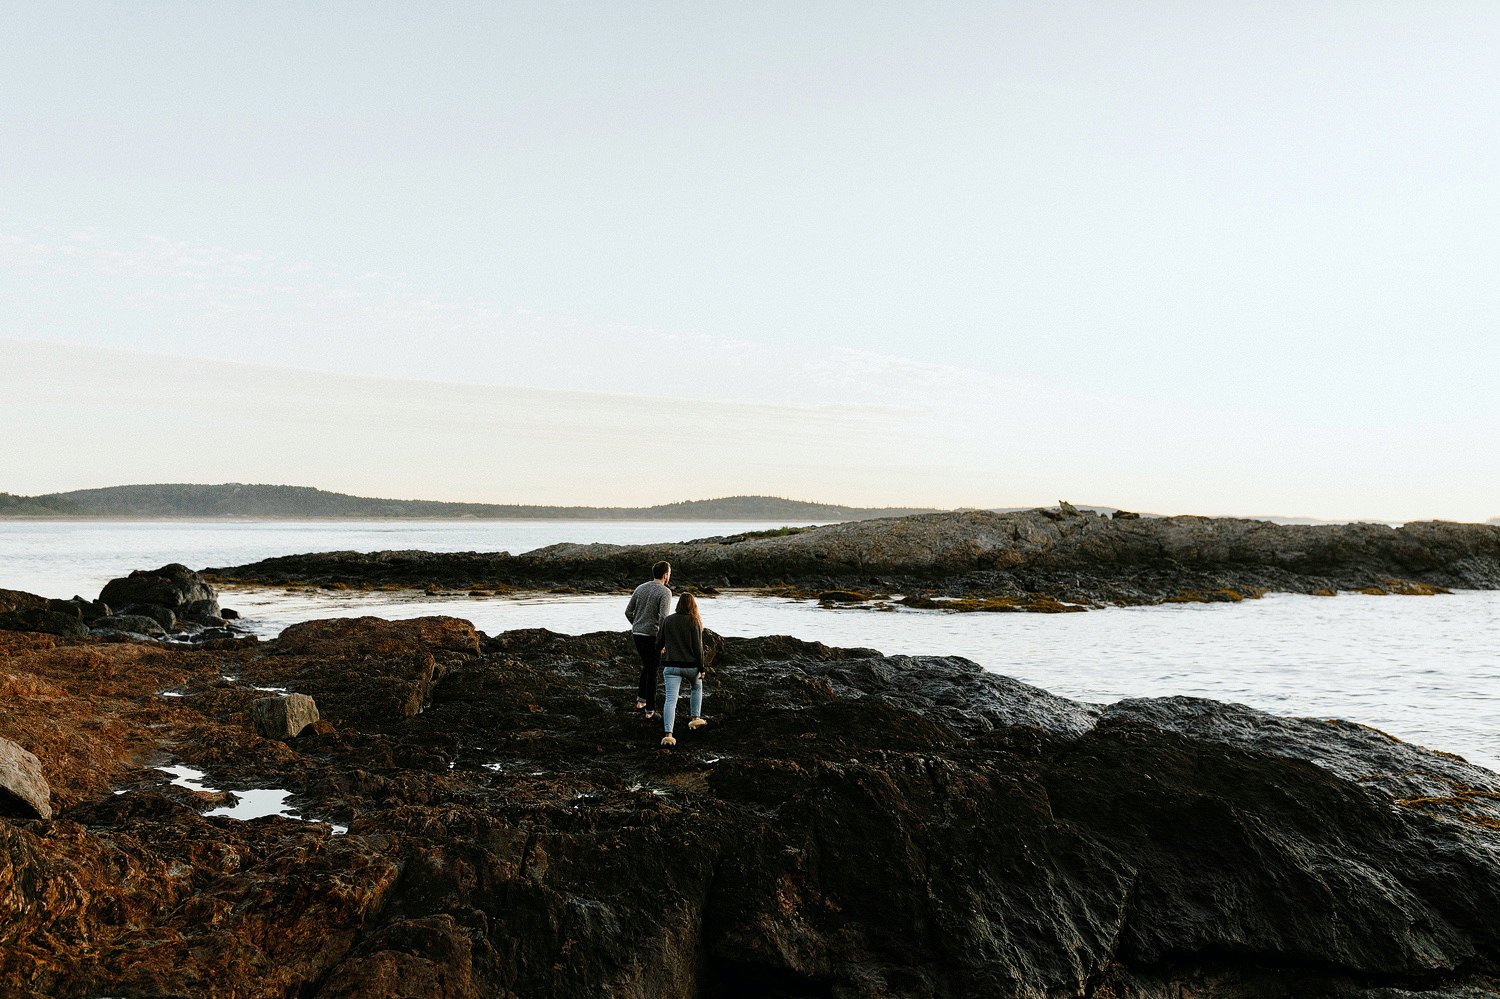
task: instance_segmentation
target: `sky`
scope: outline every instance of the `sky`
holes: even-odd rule
[[[868,505],[1011,506],[1069,500],[1164,512],[1475,519],[1500,515],[1500,184],[1500,9],[1489,3],[981,3],[15,4],[0,38],[0,377],[0,491],[35,493],[131,481],[279,481],[388,497],[629,505],[750,492]]]

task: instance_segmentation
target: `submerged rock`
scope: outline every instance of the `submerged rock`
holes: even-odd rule
[[[9,739],[0,738],[0,816],[49,819],[53,815],[50,803],[51,792],[37,757]]]
[[[44,635],[0,635],[0,673],[10,685],[0,729],[48,731],[37,750],[53,775],[54,822],[0,828],[0,993],[25,995],[470,996],[1208,997],[1450,997],[1491,994],[1500,971],[1500,775],[1350,723],[1288,718],[1196,698],[1135,699],[1105,706],[1073,702],[961,660],[836,649],[788,638],[723,639],[706,682],[708,727],[661,749],[660,727],[630,712],[638,664],[623,632],[572,637],[536,630],[482,638],[465,621],[312,621],[258,646],[218,649],[73,642]],[[146,768],[168,757],[203,771],[216,789],[287,789],[298,819],[205,817],[190,796],[173,802]],[[259,686],[310,691],[330,716],[292,742],[259,740],[243,722]]]

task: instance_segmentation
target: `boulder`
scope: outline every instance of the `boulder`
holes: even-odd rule
[[[163,605],[143,604],[134,604],[123,608],[118,612],[118,616],[146,617],[153,620],[164,633],[178,630],[180,626],[179,618],[174,610]]]
[[[51,819],[53,813],[50,803],[50,788],[42,773],[40,761],[32,754],[14,742],[0,737],[0,815],[9,817]]]
[[[100,600],[88,600],[80,596],[76,595],[68,601],[53,600],[48,602],[48,609],[64,613],[76,614],[88,623],[111,614],[111,607]]]
[[[88,634],[88,627],[78,615],[39,608],[33,608],[0,612],[0,630],[48,633],[65,637],[82,637]]]
[[[23,591],[0,589],[0,612],[34,609],[45,609],[49,601],[45,598]]]
[[[156,618],[144,615],[122,614],[97,619],[89,626],[95,631],[115,631],[154,637],[164,635],[165,631]]]
[[[259,734],[266,738],[284,740],[294,738],[306,728],[317,723],[320,717],[314,698],[304,694],[294,693],[257,699],[250,704],[250,715]]]
[[[152,605],[170,608],[181,616],[191,618],[218,617],[217,592],[202,576],[183,565],[173,563],[154,570],[137,570],[125,577],[112,580],[102,590],[99,599],[115,607],[128,607],[134,605]]]

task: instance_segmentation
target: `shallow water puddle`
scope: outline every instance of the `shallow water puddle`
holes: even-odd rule
[[[222,816],[242,820],[274,815],[290,818],[301,818],[287,809],[285,803],[291,792],[283,789],[253,789],[233,792],[239,799],[234,806],[222,806],[204,814],[209,817]]]
[[[313,818],[304,817],[287,808],[286,803],[292,792],[284,789],[267,788],[233,791],[238,800],[233,806],[221,806],[203,814],[207,817],[221,816],[239,820],[246,820],[268,816],[278,816],[301,821],[318,822],[330,826],[334,835],[347,833],[349,827]],[[200,792],[217,793],[221,790],[202,784],[205,773],[190,767],[175,765],[154,768],[173,776],[172,784]]]
[[[171,784],[192,790],[211,793],[215,793],[218,789],[207,787],[200,782],[207,775],[203,772],[187,766],[178,766],[163,766],[154,768],[174,776]]]

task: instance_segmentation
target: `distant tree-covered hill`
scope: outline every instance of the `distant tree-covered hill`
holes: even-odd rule
[[[931,511],[909,508],[858,508],[761,496],[742,496],[672,503],[648,507],[609,507],[510,505],[368,498],[330,492],[310,487],[232,483],[215,485],[187,484],[127,485],[26,497],[0,493],[0,517],[32,517],[43,516],[182,518],[216,517],[325,518],[425,518],[660,520],[715,520],[822,521],[858,520]]]
[[[29,497],[0,492],[0,517],[77,515],[78,511],[73,505],[57,496]]]

